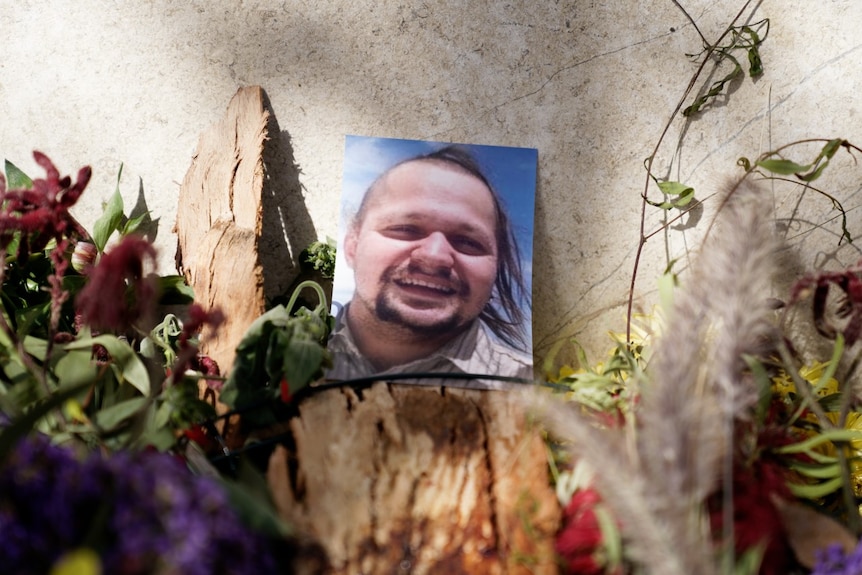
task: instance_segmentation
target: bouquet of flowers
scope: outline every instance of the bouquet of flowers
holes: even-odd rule
[[[214,361],[199,352],[197,337],[203,325],[216,327],[222,319],[218,310],[203,310],[182,277],[155,275],[156,249],[142,233],[148,214],[124,215],[119,185],[91,234],[69,213],[91,179],[90,167],[79,170],[76,179],[62,175],[45,155],[35,151],[35,162],[45,170],[45,178],[31,179],[7,160],[5,177],[0,173],[0,464],[0,563],[6,573],[98,574],[249,573],[289,572],[290,533],[257,483],[251,489],[237,479],[255,475],[239,462],[228,475],[210,464],[206,449],[220,449],[214,406],[200,398],[201,385],[220,390],[226,382]],[[322,304],[314,313],[304,308],[298,321],[285,308],[276,308],[247,336],[236,364],[242,375],[258,378],[267,401],[290,398],[278,385],[288,367],[294,367],[290,390],[296,391],[316,374],[325,360],[326,317]],[[295,339],[302,342],[305,360],[298,376],[290,353]],[[248,395],[228,390],[237,385],[235,373],[226,390],[241,399]],[[166,305],[178,312],[156,317]]]
[[[627,336],[615,335],[617,345],[606,362],[591,366],[582,356],[580,369],[564,367],[551,377],[567,401],[544,401],[541,408],[560,452],[553,469],[565,517],[556,544],[565,572],[582,574],[623,573],[687,574],[734,573],[841,575],[862,574],[860,503],[862,499],[862,425],[858,386],[859,341],[862,336],[862,262],[845,270],[812,274],[797,280],[785,297],[773,297],[776,249],[770,213],[756,187],[744,179],[730,189],[724,210],[701,252],[696,266],[681,288],[674,288],[670,303],[647,316],[635,317]],[[795,337],[808,324],[830,354],[824,362],[795,343]]]

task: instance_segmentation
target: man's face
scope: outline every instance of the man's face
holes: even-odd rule
[[[346,259],[355,272],[356,289],[352,305],[360,316],[395,324],[429,336],[444,335],[465,326],[478,316],[488,301],[497,275],[498,249],[496,238],[496,214],[491,192],[479,179],[446,164],[428,161],[413,161],[394,168],[372,191],[362,221],[349,232],[345,242]]]

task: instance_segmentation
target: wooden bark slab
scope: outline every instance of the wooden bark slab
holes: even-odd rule
[[[318,540],[328,553],[335,573],[543,574],[557,572],[552,540],[559,523],[559,508],[549,481],[545,451],[541,436],[527,425],[518,393],[430,388],[379,383],[361,392],[347,388],[326,390],[305,400],[299,407],[299,416],[289,421],[294,444],[277,448],[270,459],[268,477],[280,514],[301,531]]]
[[[203,331],[201,351],[214,359],[226,374],[232,365],[235,349],[250,323],[266,310],[259,250],[262,221],[262,200],[265,178],[263,159],[264,144],[269,137],[270,113],[261,87],[246,87],[239,90],[230,102],[225,117],[201,136],[195,156],[181,186],[175,231],[178,235],[177,266],[195,292],[195,300],[206,309],[219,308],[227,318],[217,331]]]

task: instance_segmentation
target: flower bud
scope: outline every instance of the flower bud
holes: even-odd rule
[[[72,267],[79,273],[84,274],[94,265],[98,256],[98,251],[95,245],[89,242],[83,241],[78,241],[71,258]]]

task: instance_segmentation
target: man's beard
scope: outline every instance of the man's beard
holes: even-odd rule
[[[414,321],[407,317],[389,297],[387,286],[395,284],[396,270],[390,269],[385,271],[381,279],[382,287],[376,297],[374,312],[381,321],[398,325],[408,329],[414,334],[431,338],[439,336],[450,335],[460,330],[467,322],[458,312],[452,312],[449,316],[434,323],[429,323]],[[459,297],[465,297],[467,288],[458,281],[459,286],[457,290]]]

